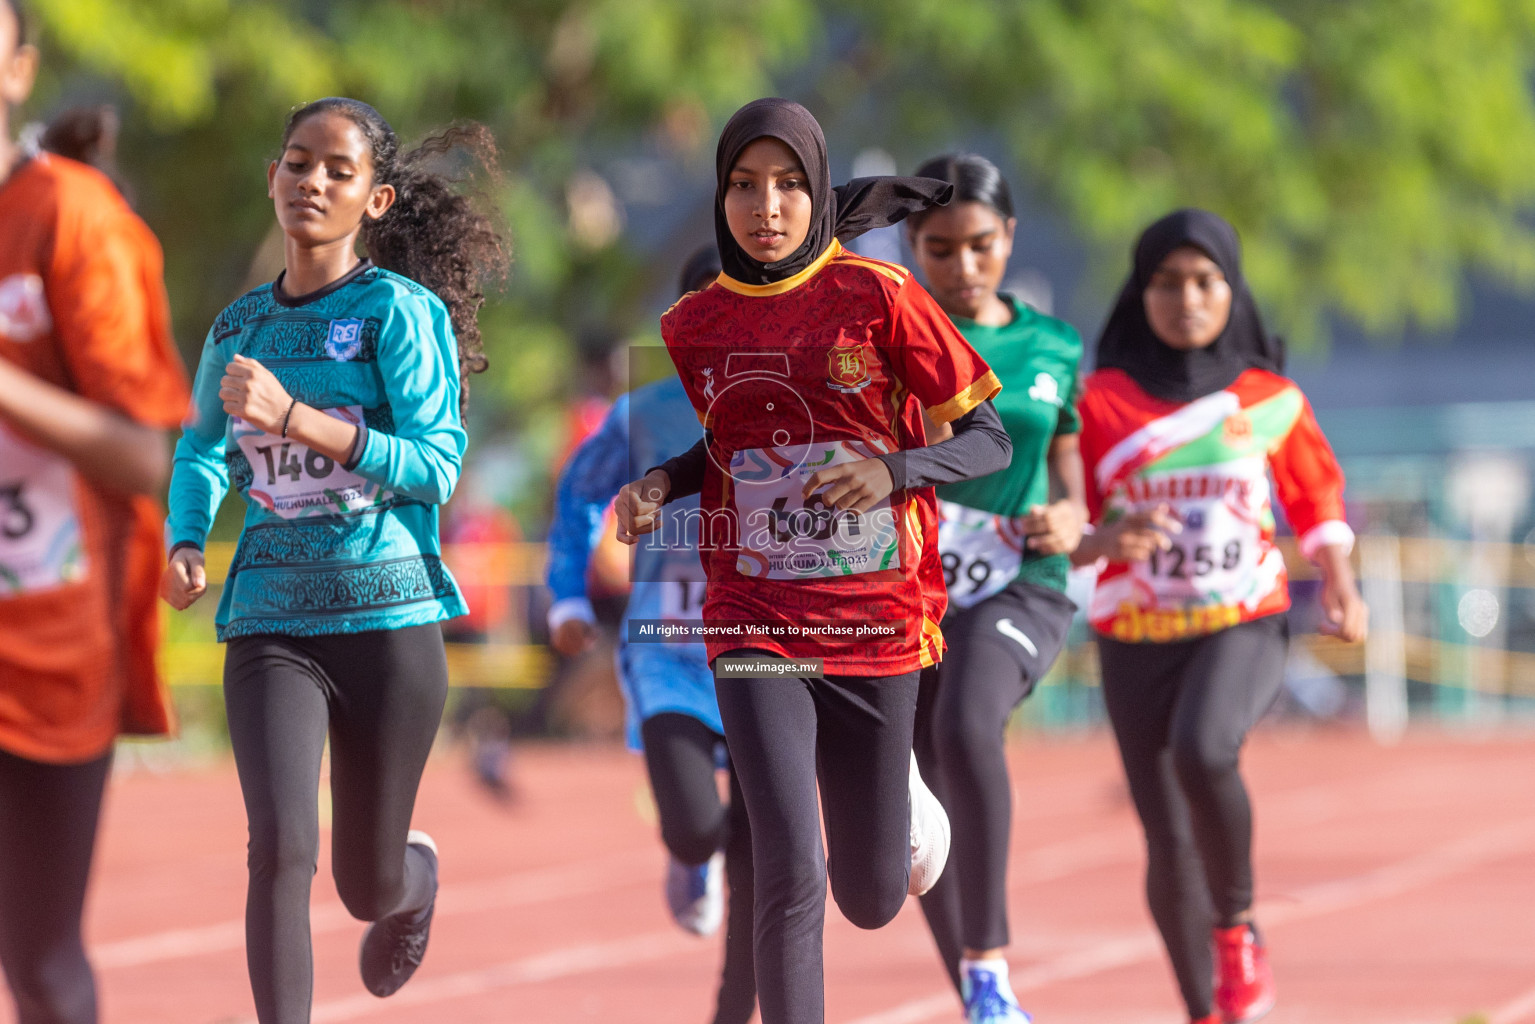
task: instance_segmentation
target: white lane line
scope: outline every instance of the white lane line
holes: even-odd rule
[[[632,851],[553,868],[522,872],[483,881],[445,887],[440,897],[438,912],[443,915],[501,909],[537,904],[621,888],[657,874],[656,858],[647,851],[643,854]],[[90,956],[95,967],[102,970],[138,967],[157,962],[244,948],[244,919],[236,919],[205,926],[177,929],[92,946]],[[311,912],[311,932],[316,935],[337,931],[357,924],[339,903],[331,902],[315,906]]]
[[[1535,988],[1532,988],[1494,1011],[1487,1019],[1487,1024],[1521,1024],[1535,1017]]]
[[[1395,896],[1487,863],[1529,851],[1535,844],[1535,820],[1528,819],[1470,836],[1357,876],[1321,883],[1292,892],[1281,901],[1261,901],[1257,914],[1266,927],[1311,918]],[[1162,953],[1157,934],[1150,930],[1114,938],[1011,973],[1014,992],[1021,992],[1156,958]],[[956,1006],[954,993],[946,989],[855,1020],[846,1024],[922,1024],[940,1017],[952,1016]],[[1535,1013],[1535,990],[1500,1010],[1488,1024],[1519,1024]]]
[[[676,928],[600,943],[584,944],[456,974],[416,980],[387,1001],[363,994],[314,1005],[311,1019],[314,1024],[327,1024],[378,1015],[405,1006],[419,1006],[562,978],[655,961],[699,948],[697,937],[686,935]]]

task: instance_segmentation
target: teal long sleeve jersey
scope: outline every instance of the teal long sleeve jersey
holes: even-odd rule
[[[435,295],[415,282],[365,262],[318,293],[288,298],[271,283],[254,289],[223,310],[209,333],[194,382],[192,407],[174,454],[166,546],[204,545],[215,514],[232,483],[247,504],[245,521],[216,615],[219,640],[257,634],[308,636],[408,627],[464,614],[467,606],[441,558],[437,507],[450,497],[460,473],[467,438],[460,419],[457,344],[447,309]],[[271,435],[225,412],[218,393],[225,366],[238,354],[260,361],[298,401],[359,425],[365,432],[351,464],[339,464],[295,441]]]

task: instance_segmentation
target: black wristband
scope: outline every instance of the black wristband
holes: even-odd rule
[[[283,419],[281,431],[281,436],[285,438],[288,436],[289,423],[292,413],[298,402],[298,397],[293,397]]]
[[[202,552],[203,550],[202,546],[192,541],[181,541],[174,545],[167,554],[167,559],[175,555],[179,550],[186,549],[190,549]]]

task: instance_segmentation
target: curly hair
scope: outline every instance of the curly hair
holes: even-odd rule
[[[333,96],[304,105],[290,114],[283,135],[284,148],[298,125],[317,114],[336,113],[356,124],[370,148],[375,184],[393,186],[397,198],[382,217],[364,221],[361,238],[374,264],[407,277],[435,293],[447,306],[458,343],[461,412],[467,413],[469,375],[489,368],[477,317],[485,299],[484,286],[505,279],[510,263],[510,244],[493,220],[477,203],[478,195],[458,187],[477,170],[493,181],[497,176],[498,149],[488,128],[474,122],[457,123],[431,134],[416,148],[402,152],[398,136],[379,112],[365,102]],[[469,174],[459,176],[440,169],[451,161],[467,167]]]

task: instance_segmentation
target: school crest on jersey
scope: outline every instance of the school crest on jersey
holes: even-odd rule
[[[362,349],[364,323],[362,319],[350,318],[330,321],[328,334],[325,342],[324,349],[327,356],[338,361],[348,361],[356,357]]]
[[[862,346],[835,346],[828,352],[828,386],[834,390],[844,393],[855,393],[860,391],[871,382],[866,358]]]
[[[15,274],[0,281],[0,334],[15,342],[30,342],[48,334],[53,326],[41,277],[34,274]]]

